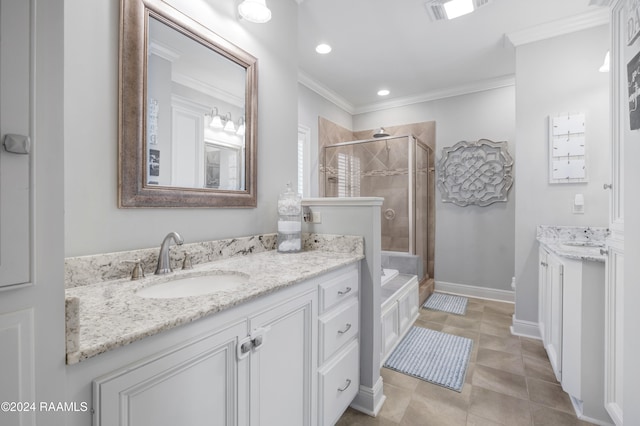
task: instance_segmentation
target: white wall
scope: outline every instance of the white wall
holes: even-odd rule
[[[65,5],[65,105],[64,110],[65,146],[65,257],[159,246],[166,232],[177,231],[189,242],[209,240],[276,231],[276,198],[288,181],[296,181],[297,105],[297,4],[292,0],[269,3],[274,18],[268,23],[260,25],[238,20],[234,2],[216,2],[173,0],[167,2],[186,11],[220,35],[258,58],[258,208],[251,209],[117,209],[117,146],[119,2],[108,0],[66,0]]]
[[[507,203],[495,203],[486,207],[469,206],[459,207],[449,203],[442,203],[440,193],[436,188],[436,213],[435,276],[436,282],[459,284],[509,291],[513,273],[515,189],[511,188]],[[391,126],[432,120],[436,122],[436,165],[443,147],[449,147],[462,140],[473,141],[483,138],[495,141],[508,141],[511,155],[515,154],[515,92],[513,86],[501,88],[354,116],[354,130],[372,129],[381,126]]]
[[[298,84],[298,123],[310,129],[310,189],[311,191],[309,197],[318,197],[319,195],[318,144],[318,118],[322,117],[348,129],[353,129],[353,120],[351,114],[342,109],[302,84]]]
[[[516,47],[516,117],[517,129],[515,234],[516,320],[521,321],[537,322],[537,305],[538,291],[536,225],[554,225],[608,226],[608,191],[603,191],[603,184],[609,182],[609,97],[608,74],[597,72],[608,49],[609,38],[607,25]],[[568,112],[581,112],[586,114],[586,136],[589,183],[579,184],[548,184],[548,116]],[[576,215],[571,213],[571,203],[576,193],[585,194],[585,215]]]

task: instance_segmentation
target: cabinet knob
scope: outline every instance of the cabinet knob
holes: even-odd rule
[[[253,345],[253,342],[252,341],[248,341],[241,344],[241,353],[244,354],[248,353],[252,349]]]
[[[540,265],[546,267],[549,265],[545,262],[542,262],[541,260]]]
[[[608,249],[602,249],[602,247],[599,251],[601,255],[608,255],[609,251],[608,253]]]
[[[603,184],[603,189],[612,189],[613,185],[611,184],[605,184],[607,183]]]
[[[351,380],[350,379],[346,379],[345,386],[341,387],[343,388],[338,388],[338,391],[342,392],[346,390],[350,385],[351,384]]]
[[[262,345],[263,341],[263,337],[261,336],[256,336],[252,341],[253,347],[257,348],[258,347]]]

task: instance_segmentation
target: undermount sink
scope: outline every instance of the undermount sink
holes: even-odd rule
[[[157,298],[162,299],[187,297],[211,294],[221,291],[234,290],[248,282],[249,276],[245,274],[234,272],[220,272],[205,275],[177,278],[168,281],[143,288],[136,292],[137,295],[144,298]]]

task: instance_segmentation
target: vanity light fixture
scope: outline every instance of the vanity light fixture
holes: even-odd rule
[[[211,128],[218,129],[222,129],[224,126],[222,119],[218,113],[218,109],[215,106],[212,110],[211,116],[211,120],[209,125]]]
[[[232,133],[235,133],[236,131],[235,125],[231,118],[231,114],[230,112],[225,116],[226,120],[227,120],[225,125],[224,126],[224,131]]]
[[[238,128],[236,132],[236,134],[240,136],[244,136],[245,134],[245,124],[244,119],[242,116],[239,120],[238,124]]]
[[[268,22],[271,18],[271,13],[270,9],[266,5],[266,0],[244,0],[238,6],[238,11],[241,17],[245,19],[250,22],[257,23],[264,23]]]
[[[379,96],[386,96],[390,94],[390,91],[386,89],[382,89],[377,92],[378,97]]]
[[[315,49],[318,54],[327,54],[331,52],[332,50],[331,46],[325,43],[320,43],[322,44],[317,45]]]

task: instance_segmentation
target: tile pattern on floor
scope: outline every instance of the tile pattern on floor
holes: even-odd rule
[[[460,393],[385,368],[381,370],[384,383],[384,392],[387,398],[378,416],[374,418],[349,408],[338,422],[337,426],[494,426],[498,425],[509,426],[525,425],[530,426],[584,426],[592,424],[579,420],[576,416],[569,398],[556,380],[541,341],[511,335],[510,330],[514,305],[509,303],[470,298],[465,316],[422,309],[415,325],[461,336],[471,338],[474,343],[464,387]]]

